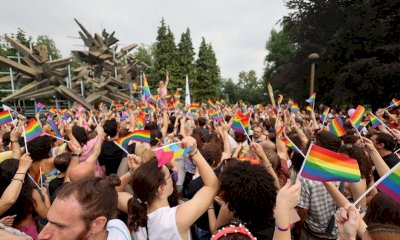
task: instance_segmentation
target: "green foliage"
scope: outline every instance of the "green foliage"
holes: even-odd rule
[[[257,78],[256,73],[253,69],[248,72],[242,71],[239,75],[238,83],[236,84],[230,79],[223,81],[222,85],[223,87],[223,97],[227,98],[230,103],[234,103],[240,100],[252,104],[265,103],[267,99],[267,95],[264,95],[265,92],[264,87],[263,80]]]
[[[176,73],[177,79],[173,81],[174,85],[174,86],[183,88],[185,85],[185,77],[187,74],[190,78],[194,79],[195,77],[195,67],[194,63],[195,59],[195,54],[193,45],[192,40],[190,34],[190,30],[191,29],[187,28],[186,32],[182,33],[181,36],[180,42],[178,44],[178,63],[179,67],[176,71]]]
[[[147,65],[148,68],[151,69],[153,65],[154,58],[153,53],[154,45],[147,46],[143,44],[141,44],[136,50],[133,55],[140,61]]]
[[[149,84],[153,86],[158,86],[158,81],[165,80],[166,71],[170,71],[170,82],[171,84],[169,88],[173,90],[175,83],[173,82],[177,79],[174,70],[178,68],[177,55],[177,49],[175,43],[174,36],[168,25],[167,27],[163,18],[161,21],[161,25],[158,29],[156,41],[154,49],[154,66],[149,77]],[[156,88],[152,88],[153,91]]]
[[[191,97],[197,101],[203,101],[209,98],[218,99],[220,96],[221,85],[220,70],[219,66],[217,64],[216,56],[211,44],[207,44],[203,37],[199,48],[198,57],[196,61],[196,77],[195,81],[190,81],[191,91]]]
[[[387,104],[391,99],[397,95],[400,88],[400,84],[398,80],[400,76],[400,34],[399,16],[400,5],[398,1],[369,0],[360,1],[291,0],[287,2],[287,7],[291,10],[289,15],[284,18],[283,33],[291,45],[296,47],[293,55],[289,54],[288,58],[278,55],[279,51],[272,51],[268,48],[279,42],[271,37],[266,46],[269,51],[264,79],[270,79],[273,86],[277,87],[287,95],[294,97],[298,101],[304,100],[309,95],[310,62],[307,58],[309,54],[314,52],[319,54],[320,59],[317,63],[316,80],[317,102],[322,102],[334,106],[346,104],[366,104],[371,103],[373,108]],[[272,56],[279,56],[276,61]]]
[[[34,45],[43,44],[47,46],[48,53],[52,60],[56,60],[57,59],[62,58],[62,56],[59,50],[56,46],[54,40],[49,37],[46,35],[41,35],[37,37],[36,44]]]

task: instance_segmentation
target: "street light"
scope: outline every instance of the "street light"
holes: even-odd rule
[[[313,94],[314,90],[315,73],[315,61],[319,59],[319,55],[316,53],[311,53],[308,57],[309,60],[311,60],[311,67],[310,84],[310,97]]]

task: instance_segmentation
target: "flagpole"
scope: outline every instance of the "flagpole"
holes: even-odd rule
[[[353,127],[357,132],[359,136],[362,143],[364,142],[363,138],[362,138],[361,134],[358,129],[357,127],[356,129],[356,127],[350,119],[350,121]]]
[[[28,175],[28,176],[30,179],[36,186],[39,190],[41,190],[40,186],[39,186],[30,174],[29,172]]]
[[[328,106],[328,112],[326,116],[324,117],[322,125],[323,127],[326,120],[328,117],[329,112],[330,108]]]
[[[308,156],[309,152],[310,152],[313,145],[314,144],[311,144],[308,150],[307,149],[307,153],[305,157],[304,155],[301,151],[301,153],[304,157],[304,160],[300,169],[298,173],[297,174],[296,182],[298,182],[302,172],[304,168],[305,164],[307,160],[306,161],[306,156]]]
[[[384,180],[399,167],[400,167],[400,162],[399,162],[389,171],[385,174],[377,181],[363,194],[353,203],[353,205],[357,205],[365,196],[379,184]]]
[[[40,166],[39,171],[39,176],[41,187],[42,189],[43,187],[43,183],[42,174],[42,170]]]
[[[21,126],[23,127],[24,140],[25,146],[25,151],[28,155],[29,154],[27,144],[26,135],[25,126]]]
[[[181,143],[184,141],[179,141],[177,142],[176,142],[166,145],[163,146],[155,149],[152,150],[155,151],[156,151],[169,146]]]
[[[252,141],[249,136],[246,130],[240,120],[241,127],[242,127],[244,131],[246,136],[247,136],[247,138],[251,144]]]
[[[389,134],[391,129],[392,128],[390,128],[384,123],[375,115],[371,112],[369,113],[374,116],[379,122],[389,130]]]
[[[115,141],[113,141],[115,145],[116,145],[128,155],[130,155],[130,153]]]
[[[43,133],[46,135],[50,137],[52,137],[63,141],[68,143],[71,141],[66,140],[63,138],[62,138],[55,136],[52,135],[47,133]]]
[[[290,140],[290,142],[302,156],[305,158],[305,156],[303,152],[301,151],[300,150],[290,139],[290,137],[289,139],[286,135],[286,140],[287,138],[289,142]]]

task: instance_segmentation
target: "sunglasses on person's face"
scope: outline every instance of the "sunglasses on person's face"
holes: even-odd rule
[[[173,178],[171,179],[175,182],[177,182],[178,178],[178,176],[176,172],[172,169],[168,168],[169,174],[169,175],[165,180],[166,182],[169,178]]]

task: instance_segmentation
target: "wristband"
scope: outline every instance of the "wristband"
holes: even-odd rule
[[[190,157],[192,157],[197,154],[198,150],[197,148],[196,150],[193,154],[189,154]]]
[[[72,157],[80,157],[80,154],[76,154],[74,153],[73,152]]]
[[[286,228],[282,228],[275,223],[275,227],[280,231],[284,232],[290,229],[291,226],[289,222],[289,224]]]
[[[24,180],[15,178],[14,178],[11,180],[16,180],[22,182],[20,183],[24,184]]]
[[[18,172],[16,173],[15,174],[15,175],[19,174],[24,175],[27,173]]]

